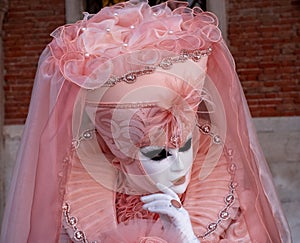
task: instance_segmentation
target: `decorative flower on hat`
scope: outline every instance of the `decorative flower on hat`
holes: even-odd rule
[[[131,1],[115,5],[114,7],[104,8],[96,15],[85,14],[84,19],[72,25],[66,25],[55,30],[52,34],[54,40],[49,44],[52,54],[55,58],[56,65],[59,65],[60,71],[66,79],[84,88],[95,88],[99,87],[113,74],[114,70],[113,65],[108,61],[117,56],[139,50],[146,49],[167,50],[178,54],[181,50],[201,49],[208,48],[213,42],[217,42],[221,39],[221,34],[217,26],[217,18],[211,13],[203,12],[200,8],[196,7],[192,9],[187,8],[185,3],[181,3],[176,9],[170,10],[169,5],[176,2],[168,2],[152,7],[145,2],[135,3]]]

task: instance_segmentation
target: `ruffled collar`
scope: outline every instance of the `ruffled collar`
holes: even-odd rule
[[[78,220],[77,227],[83,231],[89,240],[97,240],[103,233],[113,229],[117,229],[120,222],[127,222],[131,219],[141,218],[142,219],[158,219],[157,215],[144,212],[140,210],[142,204],[139,199],[140,196],[127,196],[124,194],[114,192],[104,187],[94,180],[84,168],[78,159],[74,158],[69,178],[66,189],[65,200],[70,206],[70,214],[75,216]],[[220,214],[227,204],[223,200],[230,194],[229,186],[231,183],[231,177],[228,171],[228,162],[224,156],[222,156],[210,175],[206,178],[202,180],[199,179],[199,174],[204,161],[205,153],[198,152],[194,163],[192,172],[191,181],[185,195],[183,205],[190,215],[195,234],[201,236],[205,236],[209,230],[209,226],[216,224],[220,218]],[[239,206],[236,199],[235,203],[228,208],[228,217],[216,226],[206,238],[210,240],[217,239],[223,234],[232,219],[236,216]],[[71,239],[74,233],[68,224],[64,223],[64,225],[68,230]],[[116,203],[120,211],[116,212]]]

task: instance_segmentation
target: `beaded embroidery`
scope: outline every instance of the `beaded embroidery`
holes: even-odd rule
[[[157,103],[148,103],[150,102],[145,103],[141,102],[131,103],[123,103],[119,104],[113,103],[104,103],[102,102],[98,104],[97,107],[102,108],[119,109],[130,109],[145,108],[149,108],[156,107],[157,105]]]
[[[233,204],[235,200],[234,192],[235,190],[235,186],[233,182],[231,182],[229,186],[230,189],[228,195],[226,195],[224,199],[225,205],[225,207],[219,212],[218,219],[214,222],[210,223],[207,227],[207,231],[202,235],[196,235],[197,238],[204,238],[206,237],[215,231],[220,223],[225,220],[228,220],[230,217],[230,215],[228,211],[229,209]]]
[[[89,129],[91,130],[87,130],[83,132],[83,133],[79,138],[75,139],[72,140],[72,146],[71,144],[72,149],[77,149],[79,146],[81,141],[84,140],[88,140],[93,138],[94,129]]]
[[[197,238],[201,238],[203,239],[208,236],[216,230],[218,226],[221,222],[229,219],[230,215],[228,211],[233,204],[235,200],[235,194],[234,196],[235,189],[237,185],[234,181],[234,178],[236,169],[236,165],[233,163],[231,163],[228,168],[228,171],[231,176],[231,181],[229,185],[229,193],[224,197],[225,207],[220,211],[218,215],[218,219],[214,222],[211,223],[207,225],[207,230],[203,235],[197,234],[196,235]],[[211,136],[213,143],[217,144],[221,144],[223,142],[222,141],[219,135],[214,134],[211,130],[210,126],[207,124],[200,126],[201,125],[197,125],[201,132],[207,135]],[[227,150],[228,155],[232,158],[232,150]]]
[[[77,225],[78,219],[75,217],[70,215],[70,205],[67,203],[66,202],[63,206],[63,211],[67,224],[71,226],[74,232],[73,235],[74,238],[77,242],[88,243],[85,233],[82,230],[78,229]]]
[[[202,50],[198,49],[194,50],[182,50],[179,56],[169,57],[164,58],[158,65],[159,66],[148,66],[141,70],[136,71],[132,71],[120,77],[111,76],[106,82],[103,86],[110,87],[111,87],[115,85],[120,82],[125,82],[129,84],[134,83],[138,77],[149,74],[151,74],[155,71],[157,67],[159,67],[165,70],[167,70],[171,68],[175,63],[183,63],[189,59],[195,62],[199,62],[202,57],[210,55],[212,51],[212,50],[211,46],[206,50]]]

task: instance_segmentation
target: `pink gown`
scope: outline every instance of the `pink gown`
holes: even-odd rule
[[[140,186],[144,191],[137,195],[144,195],[155,192],[139,163],[128,163],[128,156],[133,151],[131,146],[147,146],[156,135],[146,128],[162,125],[181,136],[174,138],[186,138],[189,129],[193,128],[194,157],[191,180],[186,191],[181,197],[183,207],[188,211],[194,232],[201,242],[291,242],[290,233],[272,182],[272,178],[256,136],[246,101],[236,73],[233,59],[222,38],[215,15],[197,8],[189,9],[185,3],[170,2],[151,7],[145,2],[130,1],[105,8],[93,16],[86,14],[83,20],[73,24],[60,27],[52,33],[53,39],[45,49],[40,58],[34,85],[30,107],[12,181],[1,231],[1,242],[122,242],[182,242],[175,229],[163,229],[159,216],[142,211],[139,199],[122,179],[127,175],[144,176]],[[152,82],[160,83],[160,76],[189,82],[194,79],[197,94],[185,93],[184,89],[177,89],[183,102],[171,103],[164,111],[152,109],[157,105],[168,104],[167,100],[152,103],[151,97],[158,97],[161,89],[155,89],[150,92],[133,93],[142,88],[150,86]],[[103,88],[115,95],[103,96],[103,107],[98,107],[99,93]],[[129,143],[128,137],[121,133],[123,128],[128,130],[135,143]],[[129,102],[120,102],[129,93]],[[144,121],[140,113],[149,116]],[[121,108],[115,113],[111,113],[115,108]],[[118,185],[123,191],[114,190]],[[114,136],[120,130],[121,137]],[[139,143],[141,136],[146,138]],[[127,117],[133,117],[129,123]]]

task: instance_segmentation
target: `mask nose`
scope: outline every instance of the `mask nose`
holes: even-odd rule
[[[182,160],[179,152],[178,149],[170,149],[169,152],[172,155],[171,158],[173,161],[172,160],[171,170],[174,171],[182,171],[184,168],[184,164]]]

